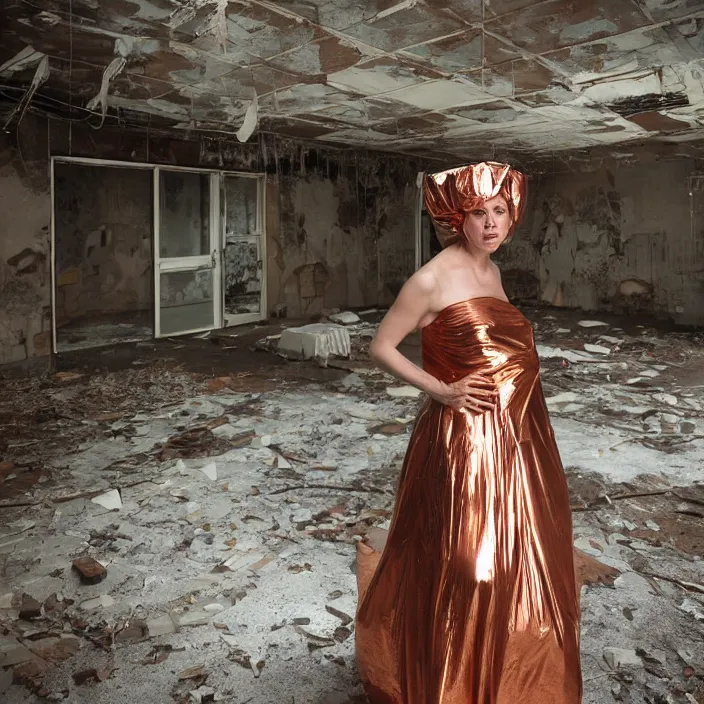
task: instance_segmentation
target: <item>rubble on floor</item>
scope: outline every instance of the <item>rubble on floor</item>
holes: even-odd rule
[[[0,697],[8,704],[37,701],[132,702],[136,691],[149,702],[235,701],[256,704],[340,704],[364,701],[354,664],[355,545],[370,529],[388,526],[398,474],[416,411],[424,399],[370,365],[366,352],[377,316],[359,316],[364,322],[349,324],[350,357],[316,381],[301,379],[307,363],[272,366],[277,357],[240,348],[232,355],[230,376],[191,374],[177,358],[112,372],[76,370],[75,376],[7,380],[8,395],[0,401],[2,460],[0,467]],[[582,593],[582,647],[586,702],[704,702],[704,485],[700,468],[704,459],[704,349],[697,334],[666,334],[647,328],[625,331],[607,323],[596,325],[562,313],[531,309],[543,368],[542,381],[572,494],[576,547],[621,572],[612,586],[589,586]],[[419,347],[409,340],[409,354],[418,356]]]

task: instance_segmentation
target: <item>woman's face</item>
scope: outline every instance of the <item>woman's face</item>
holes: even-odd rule
[[[496,196],[466,214],[463,226],[464,236],[470,246],[485,252],[492,253],[496,251],[508,236],[512,222],[506,201],[503,196]]]

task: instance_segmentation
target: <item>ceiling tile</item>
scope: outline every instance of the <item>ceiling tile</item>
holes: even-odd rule
[[[626,32],[648,24],[646,17],[631,0],[550,0],[542,3],[487,22],[487,30],[505,37],[509,37],[514,44],[537,54]]]
[[[496,101],[480,105],[455,108],[453,108],[447,112],[465,119],[482,123],[489,123],[491,124],[512,122],[521,116],[526,110],[520,110],[511,105],[509,101]]]
[[[228,39],[232,46],[253,56],[260,58],[268,58],[301,46],[321,36],[321,30],[309,22],[300,22],[269,9],[243,2],[228,2],[226,11]]]
[[[403,9],[391,12],[394,6],[381,11],[377,15],[344,30],[344,35],[384,51],[394,51],[426,42],[463,30],[465,26],[463,22],[440,9],[436,10],[421,4],[408,5],[399,2],[399,6],[403,5]]]
[[[438,69],[450,72],[469,70],[482,67],[483,51],[482,30],[469,30],[469,31],[416,47],[408,50],[408,53],[425,60]]]
[[[647,10],[653,17],[657,21],[679,18],[694,13],[704,13],[704,0],[640,0]]]
[[[306,139],[315,139],[334,132],[335,128],[289,117],[285,118],[279,117],[270,117],[266,116],[261,118],[258,127],[258,131],[289,134],[290,136]]]
[[[689,122],[680,120],[674,118],[656,111],[632,115],[628,119],[640,127],[648,131],[661,132],[677,132],[688,129],[690,126]]]
[[[371,114],[375,115],[376,118],[381,119],[385,117],[390,118],[394,118],[409,117],[427,113],[427,110],[415,106],[410,104],[396,101],[386,96],[380,96],[372,98],[365,98],[364,103],[370,107]]]
[[[395,91],[386,95],[387,98],[400,101],[427,110],[442,110],[461,105],[474,104],[491,101],[491,97],[476,87],[459,81],[443,80],[427,81],[419,85],[405,88]]]
[[[485,12],[487,18],[508,14],[534,5],[541,0],[485,0]]]
[[[428,6],[441,10],[457,17],[468,23],[479,23],[482,19],[482,3],[486,0],[424,0]]]
[[[330,85],[338,85],[355,91],[363,95],[372,96],[421,83],[427,78],[428,70],[392,57],[388,57],[365,62],[338,72],[329,74],[326,81]]]
[[[428,138],[430,136],[443,133],[452,122],[452,120],[446,116],[438,113],[426,113],[422,115],[400,118],[388,121],[381,125],[376,126],[376,131],[399,137],[407,137],[411,136]]]
[[[351,94],[323,84],[299,84],[263,97],[259,100],[260,106],[272,114],[288,114],[319,110],[327,106],[342,103],[350,99]]]
[[[610,37],[593,43],[567,48],[544,54],[544,58],[553,63],[564,72],[570,74],[585,74],[574,76],[579,83],[590,75],[602,77],[609,73],[621,74],[625,70],[631,70],[659,65],[667,65],[684,60],[682,55],[663,28],[648,27],[625,35]]]
[[[342,70],[359,62],[363,55],[358,49],[343,42],[337,37],[328,36],[324,39],[311,42],[277,57],[268,60],[266,64],[303,76],[323,76],[330,73]]]

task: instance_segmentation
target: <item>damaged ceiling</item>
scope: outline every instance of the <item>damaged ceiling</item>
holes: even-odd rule
[[[10,125],[29,106],[98,125],[107,120],[236,135],[243,141],[265,133],[418,155],[458,159],[490,149],[534,154],[650,140],[689,144],[704,137],[704,0],[376,0],[364,3],[352,0],[45,0],[7,0],[0,54],[0,93],[9,107],[4,120]]]

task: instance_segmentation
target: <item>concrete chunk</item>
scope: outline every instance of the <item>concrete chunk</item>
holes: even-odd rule
[[[318,323],[295,328],[289,328],[282,333],[278,346],[278,351],[284,356],[294,359],[315,359],[326,363],[330,356],[349,357],[351,352],[351,342],[348,330],[340,325]]]
[[[156,637],[173,633],[177,631],[177,624],[171,614],[169,613],[147,620],[147,626],[148,632],[150,637]]]
[[[32,652],[13,637],[0,637],[0,666],[5,667],[22,663],[34,658]]]
[[[350,311],[342,311],[344,312],[337,313],[330,316],[330,319],[332,322],[344,325],[350,325],[355,324],[361,322],[360,317],[356,314]]]
[[[611,647],[606,647],[603,652],[603,656],[610,668],[615,669],[622,667],[643,667],[642,659],[637,655],[635,650],[626,649]]]

